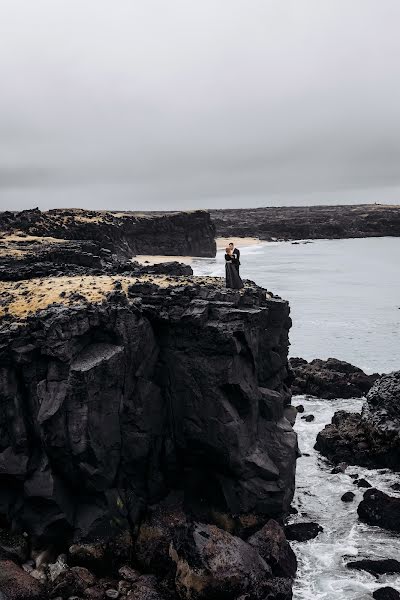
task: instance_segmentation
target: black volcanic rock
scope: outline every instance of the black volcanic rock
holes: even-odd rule
[[[237,209],[218,209],[210,211],[212,220],[216,227],[218,236],[229,237],[258,237],[264,240],[285,240],[326,238],[331,239],[383,236],[400,236],[400,206],[372,204],[374,205],[343,205],[272,207]]]
[[[385,586],[374,591],[373,594],[373,598],[376,600],[400,600],[400,593],[393,588],[388,586]]]
[[[390,496],[372,487],[365,492],[363,499],[359,505],[357,510],[360,520],[371,525],[376,525],[395,532],[400,532],[400,498]]]
[[[21,232],[26,235],[71,240],[88,240],[102,245],[120,258],[129,259],[133,256],[141,254],[146,255],[201,256],[212,257],[216,254],[215,229],[208,212],[202,211],[160,213],[152,212],[147,213],[94,211],[78,209],[57,209],[44,212],[35,209],[30,211],[0,213],[0,232]]]
[[[353,492],[349,491],[347,492],[346,492],[342,495],[341,500],[344,502],[351,502],[354,500],[355,496],[355,495]]]
[[[302,542],[307,541],[316,537],[323,529],[318,523],[312,522],[300,522],[302,523],[297,523],[286,525],[284,529],[286,537],[289,541],[298,541]]]
[[[400,562],[394,559],[384,559],[378,560],[366,559],[362,559],[364,560],[354,561],[347,563],[346,567],[350,569],[359,570],[363,570],[368,572],[376,576],[386,574],[400,573]]]
[[[368,392],[374,383],[379,378],[378,374],[369,375],[365,374],[362,370],[346,362],[333,358],[328,358],[327,360],[315,359],[309,363],[303,359],[299,358],[291,358],[289,362],[293,372],[294,380],[292,384],[292,390],[293,394],[307,394],[328,399],[362,397]]]
[[[271,519],[266,525],[250,537],[247,542],[255,548],[256,548],[262,558],[270,565],[273,574],[277,577],[294,577],[297,569],[297,561],[296,556],[286,539],[284,531],[280,525],[275,521]]]
[[[344,411],[337,411],[332,419],[332,423],[328,425],[318,434],[315,448],[335,463],[344,461],[350,464],[357,464],[371,468],[389,467],[395,470],[400,470],[400,370],[383,376],[376,381],[367,396],[361,415]]]
[[[291,397],[286,385],[289,319],[289,307],[286,301],[266,298],[266,291],[251,285],[241,292],[178,278],[169,286],[132,279],[128,297],[121,291],[113,291],[102,304],[57,305],[18,322],[5,321],[0,331],[0,393],[3,409],[0,416],[0,513],[28,532],[39,545],[62,539],[69,543],[109,538],[143,517],[143,512],[174,488],[182,488],[187,506],[198,504],[228,517],[279,517],[288,511],[293,496],[297,438],[283,412]]]

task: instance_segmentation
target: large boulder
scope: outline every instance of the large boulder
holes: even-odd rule
[[[22,569],[10,560],[0,560],[0,589],[1,597],[7,600],[45,600],[46,596],[44,588],[40,582],[28,574]]]
[[[378,526],[396,532],[400,532],[400,498],[390,496],[372,487],[365,492],[363,499],[359,505],[357,510],[360,520],[369,524]]]
[[[337,411],[332,419],[332,423],[328,425],[318,434],[315,448],[335,463],[344,462],[351,464],[357,464],[370,468],[378,468],[387,467],[400,471],[400,370],[383,376],[376,381],[367,395],[361,415],[344,411]]]
[[[247,542],[255,548],[271,568],[274,576],[281,577],[294,577],[297,569],[297,561],[296,556],[287,540],[283,529],[277,522],[271,519],[264,527],[250,537]]]
[[[360,397],[365,396],[375,381],[379,378],[379,374],[366,375],[360,368],[354,366],[347,362],[339,360],[335,358],[328,358],[327,360],[315,359],[310,362],[300,358],[290,358],[290,364],[293,374],[292,392],[295,394],[307,394],[327,399]]]
[[[254,596],[265,580],[271,578],[272,574],[271,569],[253,546],[213,525],[195,524],[182,528],[177,532],[171,547],[171,556],[176,564],[176,590],[182,600],[206,600],[213,598],[229,599],[245,594]]]

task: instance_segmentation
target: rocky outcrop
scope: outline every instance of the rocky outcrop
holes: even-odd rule
[[[172,489],[182,488],[186,504],[195,510],[211,509],[223,519],[281,517],[288,509],[293,496],[297,438],[283,413],[291,399],[286,383],[289,318],[289,305],[283,300],[266,298],[265,291],[253,285],[240,292],[181,278],[168,282],[155,276],[154,281],[132,279],[126,295],[120,284],[103,303],[91,304],[79,299],[70,307],[60,303],[20,321],[6,322],[0,332],[0,387],[2,410],[0,417],[0,513],[32,535],[38,546],[61,540],[82,541],[110,538],[135,523],[147,508]]]
[[[328,358],[327,360],[315,359],[309,362],[301,358],[290,358],[290,365],[292,369],[294,379],[292,385],[292,390],[293,394],[306,394],[326,399],[345,398],[352,398],[365,396],[376,380],[381,376],[377,373],[370,375],[365,374],[360,368],[354,366],[347,362],[339,360],[335,358]]]
[[[271,207],[240,209],[221,209],[209,211],[216,228],[218,236],[231,237],[258,237],[264,240],[289,240],[326,238],[330,239],[387,236],[400,236],[400,207],[396,205],[375,205],[313,206]]]
[[[344,411],[335,413],[331,424],[327,425],[317,436],[316,449],[336,463],[344,461],[349,464],[357,464],[371,468],[388,467],[395,470],[400,470],[400,372],[394,372],[383,376],[377,380],[369,392],[363,407],[361,415]]]
[[[369,524],[378,526],[396,532],[400,532],[400,498],[396,497],[390,496],[376,489],[372,488],[367,490],[364,495],[363,499],[359,505],[357,510],[360,520]]]
[[[209,213],[205,211],[159,213],[148,213],[93,211],[78,209],[63,210],[59,209],[42,212],[36,209],[19,212],[0,212],[0,233],[22,233],[29,236],[46,237],[67,240],[89,240],[111,251],[121,259],[129,259],[133,256],[141,254],[146,255],[201,256],[212,257],[216,254],[215,228],[210,219]]]

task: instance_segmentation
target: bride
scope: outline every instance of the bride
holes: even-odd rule
[[[240,289],[244,287],[243,283],[239,275],[237,265],[236,267],[237,260],[233,253],[232,248],[228,247],[226,248],[225,259],[226,281],[226,288]]]

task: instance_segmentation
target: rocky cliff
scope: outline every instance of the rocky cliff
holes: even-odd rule
[[[242,292],[224,289],[220,280],[148,275],[139,277],[95,276],[31,279],[21,296],[21,283],[8,283],[8,310],[0,330],[0,518],[28,532],[39,545],[53,542],[107,538],[134,522],[143,511],[174,489],[181,490],[188,510],[242,531],[270,517],[282,517],[288,510],[293,495],[297,446],[296,436],[284,414],[290,397],[287,380],[288,332],[291,324],[287,301],[268,297],[263,289],[249,283]],[[28,308],[26,303],[33,288],[35,292]]]
[[[357,464],[371,468],[378,468],[387,467],[400,471],[400,371],[381,376],[368,392],[361,414],[342,411],[335,413],[331,424],[327,425],[317,436],[316,449],[335,462],[345,462],[349,464]]]
[[[57,209],[44,212],[37,209],[18,212],[7,211],[0,214],[0,231],[4,234],[20,234],[43,238],[55,238],[61,240],[81,240],[90,241],[103,249],[117,255],[119,259],[129,259],[133,256],[143,254],[181,256],[199,256],[212,257],[216,254],[215,235],[215,228],[211,221],[209,213],[205,211],[159,213],[146,213],[91,211],[79,209]]]
[[[265,240],[287,240],[329,238],[329,239],[386,236],[400,236],[400,205],[384,205],[374,204],[372,205],[314,206],[273,207],[241,209],[231,209],[211,210],[210,213],[217,230],[217,235],[226,237],[245,236],[255,236]]]

